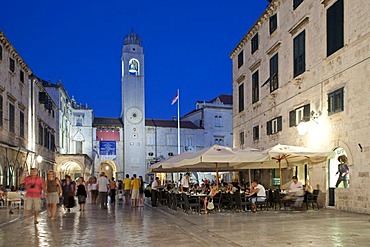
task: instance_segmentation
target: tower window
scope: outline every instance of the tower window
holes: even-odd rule
[[[135,59],[131,59],[129,62],[128,70],[130,75],[138,76],[139,74],[139,64],[138,60]]]

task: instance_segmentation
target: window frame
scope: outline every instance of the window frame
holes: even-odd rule
[[[328,57],[344,47],[344,0],[338,0],[326,10],[326,41],[327,57]]]
[[[15,60],[11,57],[9,57],[9,70],[14,73],[15,71]]]
[[[305,47],[306,39],[305,30],[304,30],[296,36],[293,40],[293,70],[294,78],[298,76],[306,71],[306,66]]]
[[[244,111],[244,83],[240,83],[242,84],[239,84],[238,89],[238,96],[239,96],[238,100],[239,104],[238,107],[239,113],[243,111]]]
[[[238,69],[243,66],[244,62],[244,50],[241,50],[241,51],[238,55],[237,57]]]
[[[260,139],[260,132],[259,134],[260,130],[259,125],[255,125],[257,126],[253,126],[252,132],[253,134],[253,141],[256,141]]]
[[[279,88],[278,71],[279,70],[278,67],[279,67],[278,52],[271,57],[269,61],[270,63],[270,93],[271,93]]]
[[[304,0],[293,0],[293,10],[294,10],[299,6],[301,5]]]
[[[275,15],[270,16],[269,21],[269,32],[271,36],[277,29],[277,24],[278,26],[277,19],[277,13],[273,14]]]
[[[243,131],[239,133],[239,142],[240,146],[244,145],[245,144],[244,131]]]
[[[328,93],[328,115],[332,115],[339,112],[343,112],[344,110],[344,87],[341,88],[336,90],[330,93]]]
[[[273,135],[281,131],[282,131],[282,116],[280,116],[273,119],[272,119],[266,123],[267,136],[268,135]]]
[[[23,111],[21,111],[19,112],[20,116],[19,114],[20,117],[19,122],[20,120],[19,130],[19,134],[21,138],[24,138],[25,136],[25,115]]]
[[[9,104],[9,114],[8,112],[9,120],[9,132],[14,133],[15,133],[15,108],[14,104],[10,103]]]
[[[0,127],[3,127],[4,126],[4,122],[3,119],[4,121],[3,114],[4,114],[3,107],[3,101],[4,103],[3,98],[3,97],[4,96],[0,95]]]
[[[259,34],[257,33],[252,37],[251,42],[251,54],[254,54],[259,48]]]
[[[310,113],[311,115],[310,108],[310,104],[306,104],[306,105],[299,107],[289,112],[289,127],[293,127],[298,126],[299,123],[302,122],[306,122],[310,121],[311,118]],[[298,112],[302,112],[303,114],[301,120],[299,117],[297,113]]]
[[[252,74],[252,104],[253,104],[259,101],[259,69]]]

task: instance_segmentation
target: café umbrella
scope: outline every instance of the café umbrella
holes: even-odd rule
[[[317,150],[301,146],[297,146],[283,145],[279,144],[261,152],[268,155],[269,159],[265,161],[267,163],[273,161],[278,162],[280,181],[280,189],[282,189],[282,166],[288,167],[290,163],[301,163],[307,161],[311,163],[319,163],[331,158],[335,155],[333,151],[325,151]]]
[[[238,163],[258,160],[262,159],[262,154],[255,149],[250,148],[242,150],[232,148],[219,145],[214,145],[214,146],[206,148],[196,152],[185,155],[181,154],[177,156],[178,160],[175,162],[171,162],[163,163],[162,166],[163,170],[191,171],[216,171],[216,183],[218,186],[218,172],[223,171],[231,171],[235,170],[233,165]]]

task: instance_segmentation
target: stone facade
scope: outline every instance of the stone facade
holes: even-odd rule
[[[266,149],[278,143],[311,147],[316,149],[333,150],[339,147],[343,148],[349,159],[350,175],[350,187],[335,189],[335,207],[344,210],[365,213],[370,213],[370,195],[364,184],[369,184],[369,168],[370,144],[366,134],[369,130],[370,113],[368,108],[370,84],[368,80],[370,73],[370,43],[369,16],[370,6],[366,0],[334,0],[312,1],[304,0],[294,8],[291,0],[276,0],[271,2],[265,11],[231,53],[233,73],[234,119],[234,147],[240,144],[240,133],[244,133],[246,146]],[[328,205],[330,181],[336,178],[329,168],[336,165],[334,159],[327,163],[317,164],[308,164],[308,176],[313,186],[318,188],[327,196],[323,206]],[[332,35],[331,16],[333,12],[342,13],[343,20],[337,22],[335,26],[343,26],[343,44],[333,52],[328,53],[332,48],[330,42]],[[295,57],[297,50],[302,49],[295,42],[304,31],[304,41],[303,71],[296,73],[295,66],[302,57]],[[259,74],[259,99],[254,102],[252,98],[252,76],[257,70]],[[278,86],[274,85],[276,79],[271,72],[272,58],[278,53]],[[306,133],[299,135],[297,125],[301,120],[306,122]],[[258,48],[252,53],[252,39],[258,34]],[[253,126],[259,126],[259,138],[253,140]],[[275,13],[277,18],[275,31],[271,32],[271,21]],[[273,132],[269,128],[276,118],[278,126],[273,126]],[[244,109],[240,110],[240,102],[244,103]],[[285,176],[284,182],[288,182],[290,176]],[[309,107],[306,116],[304,105]],[[297,119],[298,114],[302,115],[302,119]],[[302,175],[302,168],[297,168]],[[297,169],[293,168],[291,174]],[[296,121],[292,120],[293,115]]]

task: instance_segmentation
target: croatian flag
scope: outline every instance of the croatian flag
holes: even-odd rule
[[[177,92],[171,103],[171,105],[175,104],[179,98],[179,95],[178,90]]]

